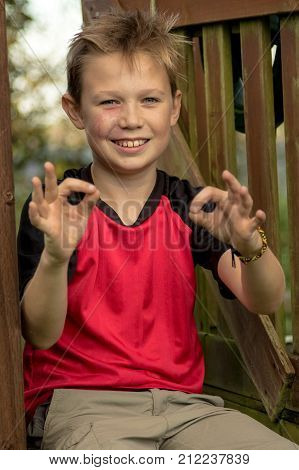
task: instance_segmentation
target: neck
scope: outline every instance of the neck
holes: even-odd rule
[[[156,182],[156,163],[137,172],[128,174],[121,174],[106,168],[94,161],[91,167],[91,171],[94,184],[99,190],[101,199],[113,201],[117,204],[119,202],[123,202],[127,200],[133,200],[142,202],[147,200]]]

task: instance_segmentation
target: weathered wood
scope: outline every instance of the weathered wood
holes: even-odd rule
[[[167,10],[181,14],[178,26],[184,26],[188,25],[212,23],[221,21],[234,20],[243,18],[256,17],[266,15],[299,11],[299,6],[296,0],[213,0],[183,0],[156,0],[157,9],[163,11]],[[134,7],[143,8],[147,6],[148,0],[130,0],[120,1],[119,3]]]
[[[244,94],[244,106],[246,137],[248,180],[249,190],[253,196],[254,202],[253,211],[260,209],[264,210],[266,214],[265,228],[270,246],[278,258],[280,253],[279,246],[279,212],[276,144],[274,109],[271,46],[269,22],[261,19],[242,21],[240,25]],[[282,340],[284,336],[283,313],[281,308],[274,316],[276,329]]]
[[[221,310],[227,322],[242,356],[242,358],[250,374],[251,379],[258,391],[271,420],[276,420],[285,406],[287,400],[289,396],[291,386],[294,380],[295,373],[293,367],[269,317],[261,315],[261,316],[249,313],[238,301],[230,301],[221,298],[216,287],[214,292],[218,299]]]
[[[295,355],[290,355],[290,359],[294,368],[296,375],[296,377],[292,385],[292,387],[289,400],[287,404],[287,408],[291,410],[296,412],[298,415],[298,425],[299,423],[299,355],[297,354],[293,354]]]
[[[206,103],[204,79],[203,60],[200,45],[201,38],[197,35],[192,38],[193,50],[194,75],[195,83],[194,82],[195,89],[195,104],[196,102],[195,110],[197,129],[197,151],[195,157],[195,161],[200,169],[206,184],[210,184],[210,165],[208,151],[208,135],[206,113]]]
[[[88,23],[91,19],[98,18],[100,14],[112,7],[116,7],[127,11],[139,8],[145,10],[151,8],[151,0],[115,0],[81,0],[83,20],[84,23]]]
[[[222,180],[221,175],[224,169],[228,169],[236,175],[236,161],[235,140],[234,117],[233,85],[232,78],[232,63],[230,41],[230,36],[228,26],[219,24],[215,25],[204,26],[202,30],[204,57],[204,74],[206,105],[206,116],[208,135],[208,148],[210,172],[209,183],[215,186],[226,189]],[[225,321],[219,311],[217,318],[218,329],[221,333],[229,336],[229,332]]]
[[[178,176],[178,177],[187,179],[194,185],[204,185],[204,180],[196,165],[188,145],[179,126],[177,125],[172,128],[171,138],[168,147],[158,160],[158,167],[170,174]]]
[[[6,33],[5,20],[5,7],[3,2],[0,2],[0,104],[0,157],[1,161],[0,182],[0,218],[1,222],[0,229],[0,280],[0,360],[0,449],[25,449],[24,407],[21,344],[20,321],[18,295],[16,244],[16,236],[12,163],[10,112]]]
[[[291,17],[283,20],[281,24],[282,68],[283,76],[283,86],[285,129],[286,164],[287,180],[288,208],[289,236],[290,270],[292,305],[292,321],[293,343],[293,352],[299,354],[299,230],[298,225],[299,203],[299,149],[298,145],[299,133],[299,15],[294,15]]]
[[[221,389],[236,393],[243,396],[251,399],[260,400],[258,391],[254,386],[234,340],[215,334],[205,333],[199,332],[199,336],[202,344],[205,358],[205,386],[209,385]]]
[[[220,187],[224,186],[221,176],[224,169],[228,169],[236,174],[235,134],[234,125],[234,110],[231,54],[229,30],[225,25],[210,25],[203,27],[204,56],[205,72],[206,112],[207,117],[208,139],[208,145],[211,174],[211,184]]]

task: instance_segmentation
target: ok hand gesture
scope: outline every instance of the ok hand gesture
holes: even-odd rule
[[[229,171],[225,170],[222,174],[222,178],[225,182],[227,187],[227,192],[217,188],[208,186],[195,196],[190,205],[190,211],[189,216],[195,223],[204,227],[214,236],[218,239],[226,243],[230,244],[244,256],[250,256],[261,248],[262,244],[260,234],[256,231],[257,227],[264,223],[266,219],[266,214],[261,210],[256,211],[253,217],[249,217],[254,203],[248,191],[247,187],[241,185],[240,183]],[[215,211],[208,213],[201,210],[204,204],[210,201],[216,203]]]
[[[55,262],[63,262],[68,261],[72,253],[83,235],[87,224],[88,218],[95,204],[100,197],[100,193],[95,186],[87,182],[81,180],[70,178],[65,179],[60,185],[57,185],[57,178],[54,166],[49,162],[44,164],[45,172],[45,194],[43,193],[42,184],[38,177],[34,177],[32,180],[33,185],[32,200],[29,205],[29,217],[32,224],[44,233],[45,239],[45,250],[48,256]],[[80,192],[85,193],[83,200],[77,205],[71,205],[68,201],[68,197],[73,192]]]

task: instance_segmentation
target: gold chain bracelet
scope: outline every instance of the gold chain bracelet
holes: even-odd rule
[[[243,264],[247,264],[258,259],[263,255],[266,250],[268,246],[267,238],[264,231],[261,227],[258,227],[257,230],[259,233],[261,237],[262,241],[262,246],[259,252],[255,255],[251,257],[247,257],[243,256],[236,250],[232,251],[232,266],[235,267],[235,264],[234,255],[237,255],[240,260]]]

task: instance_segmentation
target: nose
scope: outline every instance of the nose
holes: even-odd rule
[[[143,126],[143,122],[142,113],[137,104],[133,103],[129,103],[127,104],[123,104],[119,118],[119,126],[122,128],[127,128],[132,129],[139,128]]]

